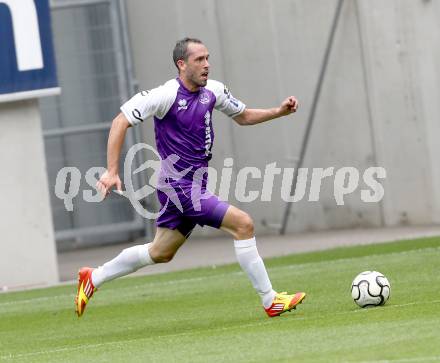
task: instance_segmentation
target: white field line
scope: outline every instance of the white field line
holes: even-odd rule
[[[195,282],[204,281],[213,278],[234,275],[238,275],[243,274],[242,270],[237,272],[225,273],[207,276],[196,277],[192,278],[183,279],[179,279],[167,281],[149,282],[127,287],[122,287],[117,289],[118,293],[119,294],[125,290],[129,290],[152,287],[150,288],[158,287],[166,285],[172,285],[186,283],[191,283]],[[44,296],[14,301],[9,301],[0,303],[0,308],[4,306],[22,304],[33,304],[37,302],[42,302],[51,301],[55,299],[60,300],[74,297],[75,293],[73,289],[71,294],[65,294],[50,296]],[[110,291],[106,291],[107,294]]]
[[[98,348],[110,345],[113,346],[119,346],[126,347],[128,343],[138,342],[152,340],[152,339],[156,340],[164,338],[166,339],[171,338],[189,336],[199,334],[204,334],[208,332],[222,331],[226,331],[238,328],[243,328],[259,326],[264,325],[268,325],[270,321],[261,322],[251,323],[233,327],[224,327],[213,329],[205,329],[201,331],[193,332],[187,332],[163,335],[152,336],[148,337],[139,338],[117,341],[112,341],[101,343],[87,344],[83,344],[75,346],[51,349],[39,351],[20,354],[12,354],[0,356],[0,359],[4,360],[27,357],[39,355],[49,354],[72,351],[81,350],[89,351],[92,348]]]
[[[102,343],[84,344],[74,346],[50,349],[26,353],[11,354],[0,356],[0,360],[8,360],[27,357],[65,352],[75,351],[80,350],[89,351],[90,349],[108,346],[117,346],[126,347],[128,343],[132,343],[151,340],[166,339],[178,337],[192,336],[193,335],[219,332],[245,328],[249,328],[268,325],[271,324],[271,320],[268,320],[229,327],[222,327],[211,329],[204,329],[194,332],[187,332],[179,333],[136,338],[132,339],[116,341],[110,341]],[[389,306],[395,308],[413,305],[422,305],[440,303],[440,300],[431,300],[433,301],[428,301],[395,305]],[[312,314],[314,315],[302,317],[295,317],[295,320],[303,321],[322,318],[325,314]],[[355,310],[335,313],[330,313],[333,315],[349,315],[355,313],[369,311],[366,309],[359,309]],[[417,361],[418,360],[408,360],[376,361],[360,362],[362,363],[366,363],[407,362]]]
[[[214,278],[228,277],[232,275],[238,276],[245,274],[241,271],[227,273],[215,274],[207,276],[203,276],[184,279],[179,279],[166,281],[150,282],[127,287],[122,287],[117,289],[119,294],[125,290],[129,290],[152,287],[177,284],[198,282],[208,280]],[[295,269],[301,269],[305,267],[310,267],[315,265],[319,265],[323,263],[328,264],[337,264],[343,262],[347,262],[355,260],[378,257],[384,254],[374,254],[366,256],[345,258],[330,260],[281,266],[268,268],[269,272],[273,271]],[[11,305],[24,304],[49,301],[56,299],[65,299],[73,297],[74,293],[70,294],[64,294],[52,296],[44,296],[21,300],[1,302],[0,307]],[[440,247],[433,248],[429,248],[414,250],[389,253],[387,256],[396,256],[424,252],[435,252],[440,251]]]
[[[352,362],[361,363],[400,363],[413,362],[417,362],[440,361],[440,356],[423,356],[425,357],[404,358],[386,360],[382,360],[364,361],[347,361],[346,363]]]

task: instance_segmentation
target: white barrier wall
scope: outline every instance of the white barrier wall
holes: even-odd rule
[[[439,70],[440,54],[438,45],[440,37],[440,3],[435,1],[407,1],[382,2],[374,1],[372,7],[364,2],[359,2],[360,25],[365,59],[369,104],[373,125],[378,162],[388,167],[389,171],[386,186],[387,193],[384,202],[384,217],[387,225],[439,222],[440,192],[439,176],[440,166],[438,162],[439,148],[438,138],[440,134],[440,110],[438,100],[440,96],[440,74]]]
[[[435,1],[392,0],[387,2],[346,0],[343,7],[305,160],[305,167],[357,167],[361,173],[370,166],[383,166],[387,171],[384,199],[379,203],[368,204],[361,201],[360,188],[346,198],[344,207],[336,205],[332,178],[324,180],[319,202],[301,201],[293,205],[288,231],[408,224],[440,223],[440,166],[436,159],[439,154],[440,116],[440,50],[438,46],[440,37],[440,3]],[[225,157],[234,157],[236,169],[246,166],[256,166],[263,169],[266,164],[276,161],[279,167],[294,167],[299,151],[337,1],[321,0],[308,1],[298,0],[188,0],[165,0],[161,1],[127,0],[130,30],[136,71],[142,90],[151,88],[176,75],[171,55],[175,41],[185,36],[198,37],[206,43],[211,53],[212,78],[224,81],[236,97],[241,99],[250,107],[268,107],[276,105],[287,95],[297,95],[301,105],[297,115],[250,128],[240,127],[217,112],[214,117],[216,134],[213,165],[220,171]],[[285,206],[280,197],[280,178],[276,180],[272,202],[257,201],[247,204],[239,204],[232,195],[229,200],[250,213],[254,218],[258,232],[271,232],[269,225],[280,225]],[[146,140],[153,143],[153,125],[146,122],[143,126]],[[248,189],[261,190],[262,180],[248,183]]]
[[[29,100],[6,103],[0,103],[0,143],[2,151],[0,155],[1,174],[0,185],[1,194],[0,213],[0,228],[1,232],[0,255],[0,288],[7,288],[41,286],[58,282],[58,272],[50,206],[42,134],[38,104],[36,100]]]

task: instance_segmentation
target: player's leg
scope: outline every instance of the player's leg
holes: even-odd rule
[[[242,269],[246,272],[254,287],[260,296],[265,307],[270,306],[274,298],[276,293],[273,289],[265,267],[256,247],[256,240],[254,234],[254,226],[252,218],[245,212],[231,205],[227,210],[220,227],[223,230],[231,234],[234,239],[234,245],[237,259]]]
[[[156,233],[153,241],[149,243],[135,246],[125,249],[115,258],[94,270],[92,274],[92,281],[95,287],[100,287],[103,283],[128,274],[132,273],[145,266],[157,263],[169,262],[186,239],[178,230],[173,230],[166,228],[157,227]]]
[[[256,240],[254,234],[254,225],[252,219],[248,214],[233,206],[229,206],[223,218],[220,228],[233,236],[235,250],[238,262],[242,268],[247,274],[257,292],[260,296],[264,307],[269,316],[277,316],[284,312],[295,308],[297,304],[301,303],[306,294],[301,292],[293,295],[288,295],[285,293],[278,294],[273,289],[264,264],[262,259],[259,254],[256,245]]]
[[[75,307],[78,317],[82,315],[88,301],[96,290],[99,287],[104,283],[119,277],[127,275],[136,271],[142,267],[153,264],[167,262],[171,260],[181,245],[185,242],[186,238],[178,229],[171,229],[158,227],[153,242],[135,246],[124,249],[118,256],[95,269],[87,267],[81,268],[79,272],[78,289],[75,299]]]

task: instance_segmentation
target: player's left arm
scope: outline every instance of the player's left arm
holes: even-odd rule
[[[272,108],[266,109],[253,109],[245,108],[243,112],[233,118],[238,124],[243,125],[253,125],[291,114],[297,111],[298,105],[298,101],[294,96],[290,96],[283,101],[279,107]]]

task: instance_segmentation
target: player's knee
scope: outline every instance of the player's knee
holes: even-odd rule
[[[175,254],[167,253],[169,254],[165,254],[159,255],[158,260],[155,262],[161,263],[165,263],[169,262],[173,259],[174,255]]]
[[[174,255],[174,253],[164,252],[166,253],[160,253],[154,256],[155,257],[151,256],[154,262],[159,263],[165,263],[169,262],[173,259]]]
[[[238,223],[236,233],[236,238],[239,239],[248,239],[253,237],[254,235],[254,223],[252,219],[247,213],[243,213],[238,220]]]
[[[158,249],[157,249],[152,246],[149,251],[151,259],[156,263],[165,263],[170,262],[173,258],[175,254],[175,252],[171,251],[166,251]]]

